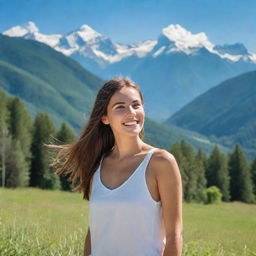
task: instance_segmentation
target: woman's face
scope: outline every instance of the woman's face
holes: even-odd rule
[[[144,108],[138,91],[131,87],[124,87],[119,91],[115,92],[111,98],[107,108],[107,115],[102,117],[102,122],[105,124],[109,124],[114,134],[119,134],[134,135],[138,135],[142,129],[144,124],[144,116],[145,118]],[[127,122],[134,122],[135,119],[135,124],[130,124]]]

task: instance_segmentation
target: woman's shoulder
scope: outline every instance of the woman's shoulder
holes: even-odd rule
[[[158,148],[157,147],[153,153],[152,158],[153,160],[154,158],[154,162],[167,162],[171,160],[174,160],[175,158],[173,154],[168,151],[164,149]]]
[[[165,176],[165,175],[169,173],[177,170],[177,163],[175,158],[173,154],[168,151],[164,149],[157,148],[153,153],[151,161],[151,168],[155,170],[157,175],[162,174]]]
[[[172,153],[166,150],[162,149],[156,149],[152,157],[152,160],[151,167],[157,181],[158,186],[162,188],[162,192],[166,190],[170,187],[175,187],[180,186],[181,182],[181,173],[179,167],[175,158]]]

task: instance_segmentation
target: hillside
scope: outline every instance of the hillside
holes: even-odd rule
[[[247,148],[247,152],[255,156],[256,152],[256,87],[256,71],[249,72],[225,81],[204,93],[188,104],[169,118],[164,124],[169,125],[173,125],[198,132],[207,136],[214,135],[225,145],[230,146],[235,143],[239,143],[242,147]]]
[[[151,143],[157,147],[160,147],[168,149],[172,146],[171,145],[183,139],[193,146],[195,150],[200,147],[208,156],[216,144],[217,144],[219,148],[222,152],[226,153],[230,152],[231,148],[223,146],[216,140],[213,138],[209,139],[208,137],[195,132],[172,125],[167,126],[167,125],[160,124],[147,118],[146,117],[144,128],[145,126],[145,141]]]
[[[21,38],[10,38],[6,36],[0,35],[0,88],[7,92],[8,94],[20,97],[26,104],[31,113],[34,115],[39,111],[45,111],[51,114],[51,116],[58,125],[64,120],[77,130],[83,125],[85,116],[89,111],[95,95],[95,93],[103,81],[86,70],[79,64],[71,59],[56,51],[47,45],[30,40],[26,40]]]

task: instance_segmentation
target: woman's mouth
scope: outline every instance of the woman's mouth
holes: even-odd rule
[[[137,120],[133,121],[123,123],[124,126],[129,127],[136,127],[138,125],[139,121]]]

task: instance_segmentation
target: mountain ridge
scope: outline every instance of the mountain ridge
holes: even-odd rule
[[[15,26],[3,32],[4,35],[19,37],[36,40],[47,44],[57,50],[68,56],[78,52],[82,55],[85,54],[83,46],[88,46],[94,54],[94,55],[88,57],[100,59],[97,61],[104,61],[110,64],[121,60],[124,58],[135,55],[139,57],[144,57],[148,54],[155,55],[151,52],[157,44],[159,39],[155,40],[144,40],[144,41],[131,44],[123,44],[112,42],[110,38],[99,33],[86,24],[81,25],[79,28],[65,35],[58,34],[46,35],[40,33],[38,28],[34,22],[30,21],[24,26]],[[210,42],[204,32],[193,34],[178,24],[175,25],[171,24],[164,28],[163,28],[159,37],[166,37],[174,46],[168,51],[177,51],[184,52],[187,54],[193,53],[193,49],[205,47],[209,51],[220,56],[220,57],[235,61],[242,59],[256,63],[256,54],[248,52],[241,54],[233,54],[223,51],[226,47],[215,45]],[[107,44],[111,51],[106,51],[103,46]],[[65,41],[64,46],[60,43]],[[221,48],[221,52],[217,50]]]

